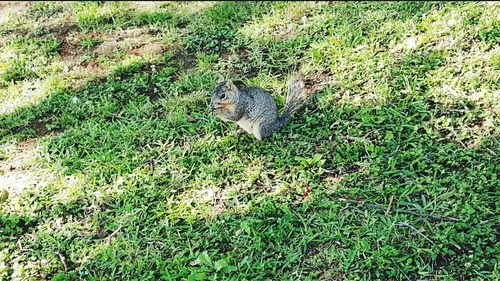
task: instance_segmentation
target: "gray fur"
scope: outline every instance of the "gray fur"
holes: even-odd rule
[[[237,86],[231,81],[221,81],[216,87],[211,98],[211,104],[212,112],[225,121],[235,122],[244,130],[248,133],[252,134],[259,140],[269,137],[289,122],[293,114],[305,104],[307,97],[304,91],[304,84],[301,77],[297,76],[288,83],[288,88],[287,101],[282,115],[278,116],[278,109],[273,97],[268,91],[258,87],[253,87]]]

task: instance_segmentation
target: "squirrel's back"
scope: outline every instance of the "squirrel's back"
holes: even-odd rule
[[[261,116],[265,115],[272,114],[276,115],[278,110],[273,96],[269,92],[262,88],[253,86],[251,87],[247,87],[241,90],[241,91],[246,97],[248,101],[247,108],[247,113],[252,116]]]

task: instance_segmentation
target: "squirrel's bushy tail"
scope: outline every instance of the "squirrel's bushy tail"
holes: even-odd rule
[[[308,94],[305,90],[305,85],[301,74],[300,73],[288,81],[287,86],[288,90],[286,99],[286,103],[282,114],[272,122],[263,124],[260,128],[260,135],[256,138],[260,139],[265,138],[271,136],[274,132],[278,130],[289,122],[293,114],[303,107],[306,103],[308,98]]]
[[[299,73],[290,80],[289,80],[287,84],[287,88],[288,92],[287,93],[286,102],[283,113],[283,117],[290,118],[293,114],[304,106],[307,102],[308,96],[305,90],[305,85],[301,74]]]

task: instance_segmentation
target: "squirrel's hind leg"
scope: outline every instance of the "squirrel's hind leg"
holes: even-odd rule
[[[276,129],[273,123],[261,123],[254,129],[253,134],[257,140],[261,141],[263,139],[269,137],[273,134]]]
[[[258,125],[254,130],[254,136],[259,140],[261,140],[270,137],[287,123],[288,123],[289,117],[287,116],[285,117],[279,117],[272,121],[264,122]]]

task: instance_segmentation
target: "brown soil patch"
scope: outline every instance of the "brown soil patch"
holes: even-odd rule
[[[161,53],[165,50],[165,46],[163,44],[159,43],[151,42],[153,43],[148,43],[138,48],[132,50],[131,53],[135,55],[140,56],[146,53]]]
[[[313,95],[321,91],[327,86],[333,86],[337,84],[337,82],[333,74],[332,73],[324,72],[316,72],[318,73],[313,73],[305,77],[305,87],[306,91],[309,95]]]
[[[59,33],[56,33],[55,37],[62,41],[62,44],[60,48],[59,49],[59,53],[61,57],[63,60],[68,57],[72,53],[71,50],[75,47],[68,43],[66,38],[68,37],[69,30],[67,29]]]
[[[15,126],[10,130],[14,133],[17,133],[25,130],[30,129],[34,131],[37,137],[41,137],[46,136],[50,134],[56,134],[61,132],[61,130],[59,129],[48,129],[47,126],[48,122],[43,120],[44,119],[40,119],[33,121],[25,126]]]
[[[6,1],[4,2],[0,2],[0,25],[2,25],[8,21],[11,14],[16,14],[20,13],[24,10],[30,5],[30,2],[26,1],[22,2],[10,1]],[[6,34],[8,35],[0,36],[0,45],[4,45],[14,37],[14,34]]]
[[[20,194],[25,188],[34,186],[41,183],[43,175],[27,170],[26,166],[36,158],[36,140],[31,139],[22,142],[16,145],[14,154],[12,158],[3,163],[0,168],[0,189],[4,189],[8,191],[10,197]]]
[[[17,14],[21,12],[27,8],[31,3],[30,1],[7,1],[3,2],[0,2],[0,24],[4,24],[7,20],[8,22],[9,14]]]
[[[17,151],[11,159],[6,163],[2,167],[4,171],[7,170],[11,171],[16,170],[22,169],[25,164],[34,159],[33,153],[36,147],[36,140],[31,139],[21,142],[15,146]]]
[[[142,55],[148,52],[162,52],[164,49],[164,45],[160,42],[157,41],[153,34],[156,33],[152,30],[147,28],[132,28],[130,29],[122,30],[103,35],[106,39],[92,52],[97,56],[102,55],[109,56],[113,56],[116,51],[124,52],[129,54]]]
[[[85,84],[89,77],[94,77],[101,78],[109,74],[110,69],[96,61],[100,57],[106,57],[111,60],[115,60],[118,53],[139,56],[150,54],[154,55],[163,53],[167,47],[156,38],[154,30],[147,28],[131,28],[131,29],[112,31],[108,33],[101,32],[87,33],[73,33],[69,34],[68,30],[65,32],[58,33],[57,37],[64,42],[60,48],[60,54],[65,68],[65,72],[69,75],[76,76],[72,80],[72,88],[76,89]],[[81,46],[81,42],[86,38],[101,41],[92,49],[86,49]],[[83,55],[91,55],[90,59],[85,60]]]

